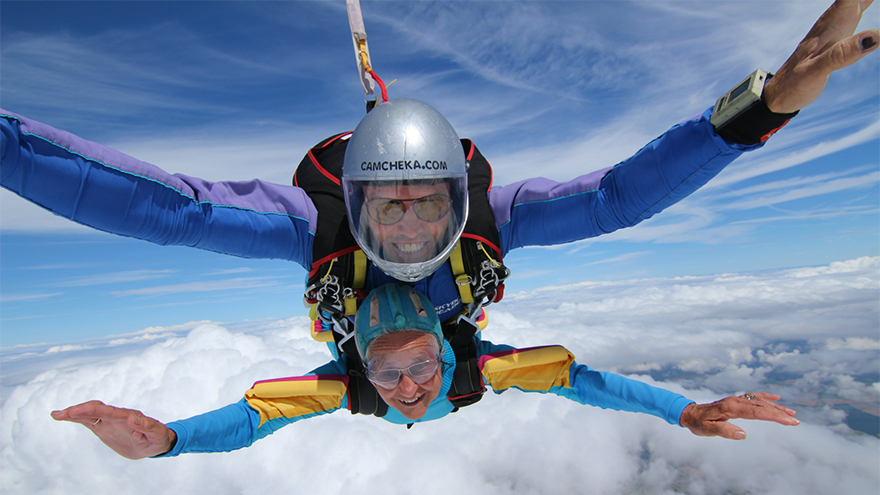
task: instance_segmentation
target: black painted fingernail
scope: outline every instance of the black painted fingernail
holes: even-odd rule
[[[873,37],[867,36],[861,40],[861,49],[862,51],[866,51],[872,48],[876,45],[876,42],[873,38]]]

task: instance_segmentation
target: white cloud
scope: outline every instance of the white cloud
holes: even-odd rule
[[[880,341],[879,339],[851,337],[850,338],[840,339],[835,338],[826,340],[826,347],[830,350],[848,349],[861,350],[880,350]]]
[[[438,421],[407,428],[342,412],[286,427],[248,449],[226,454],[192,454],[166,460],[126,461],[111,452],[83,427],[51,421],[49,411],[90,399],[137,408],[162,421],[190,416],[237,401],[254,380],[300,374],[329,359],[325,347],[310,340],[305,317],[224,325],[191,323],[171,328],[152,328],[146,335],[192,330],[109,359],[101,359],[102,343],[70,344],[95,347],[53,354],[70,361],[43,361],[40,375],[11,389],[0,411],[2,489],[17,493],[100,493],[109,490],[131,493],[259,493],[285,486],[294,493],[410,493],[415,486],[423,493],[647,493],[872,494],[879,489],[880,439],[854,433],[843,423],[848,414],[839,404],[880,404],[878,382],[859,378],[876,372],[879,354],[877,338],[880,259],[864,258],[818,267],[767,273],[578,284],[510,294],[490,311],[490,323],[483,338],[518,345],[565,344],[586,364],[598,369],[613,369],[706,403],[723,395],[763,390],[782,394],[804,422],[796,428],[738,420],[749,436],[744,442],[697,438],[654,417],[583,407],[557,397],[511,391],[500,396],[488,395],[478,404]],[[33,354],[4,365],[4,378],[39,359]],[[346,452],[345,470],[338,469],[340,452]]]
[[[93,346],[81,345],[62,345],[60,346],[54,346],[45,351],[45,354],[52,354],[64,352],[79,351],[86,350],[95,348]]]

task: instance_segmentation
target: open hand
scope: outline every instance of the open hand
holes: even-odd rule
[[[754,393],[736,397],[728,397],[710,404],[691,404],[684,409],[680,419],[680,424],[688,429],[697,436],[720,436],[728,439],[741,440],[746,438],[745,432],[736,425],[729,423],[729,419],[746,419],[768,421],[773,421],[780,424],[794,426],[801,422],[794,418],[796,412],[777,404],[781,396],[764,393]]]
[[[122,456],[131,459],[138,459],[155,456],[168,452],[176,439],[176,434],[160,422],[136,410],[119,408],[107,405],[99,401],[90,401],[58,411],[54,411],[50,414],[55,420],[79,423],[91,430],[102,442]]]
[[[880,43],[880,32],[876,28],[853,35],[865,9],[869,7],[874,0],[836,0],[832,6],[822,15],[786,62],[767,83],[764,90],[764,100],[770,110],[776,113],[792,113],[805,107],[817,99],[825,88],[828,78],[833,71],[849,66],[876,49]]]

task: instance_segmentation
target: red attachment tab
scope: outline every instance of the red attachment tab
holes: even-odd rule
[[[384,103],[389,101],[387,90],[386,86],[384,82],[375,72],[372,68],[367,68],[367,71],[374,80],[376,82],[377,82],[380,88],[382,101]]]
[[[790,120],[790,119],[785,121],[782,125],[772,130],[760,138],[760,142],[762,142],[762,143],[766,141],[774,134],[787,124]]]
[[[502,300],[504,291],[504,284],[501,284],[497,287],[496,288],[495,293],[495,297],[494,297],[492,302],[495,303],[499,302]]]

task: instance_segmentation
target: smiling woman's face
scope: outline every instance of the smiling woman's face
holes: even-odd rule
[[[424,332],[410,331],[403,331],[389,334],[378,338],[370,344],[367,356],[371,369],[394,369],[403,370],[415,364],[435,359],[440,351],[436,338],[432,335]],[[414,420],[420,419],[427,411],[429,405],[439,394],[442,387],[442,366],[438,366],[437,370],[430,379],[421,384],[416,383],[404,372],[395,387],[388,389],[377,385],[376,389],[386,404],[400,412],[404,417]]]

